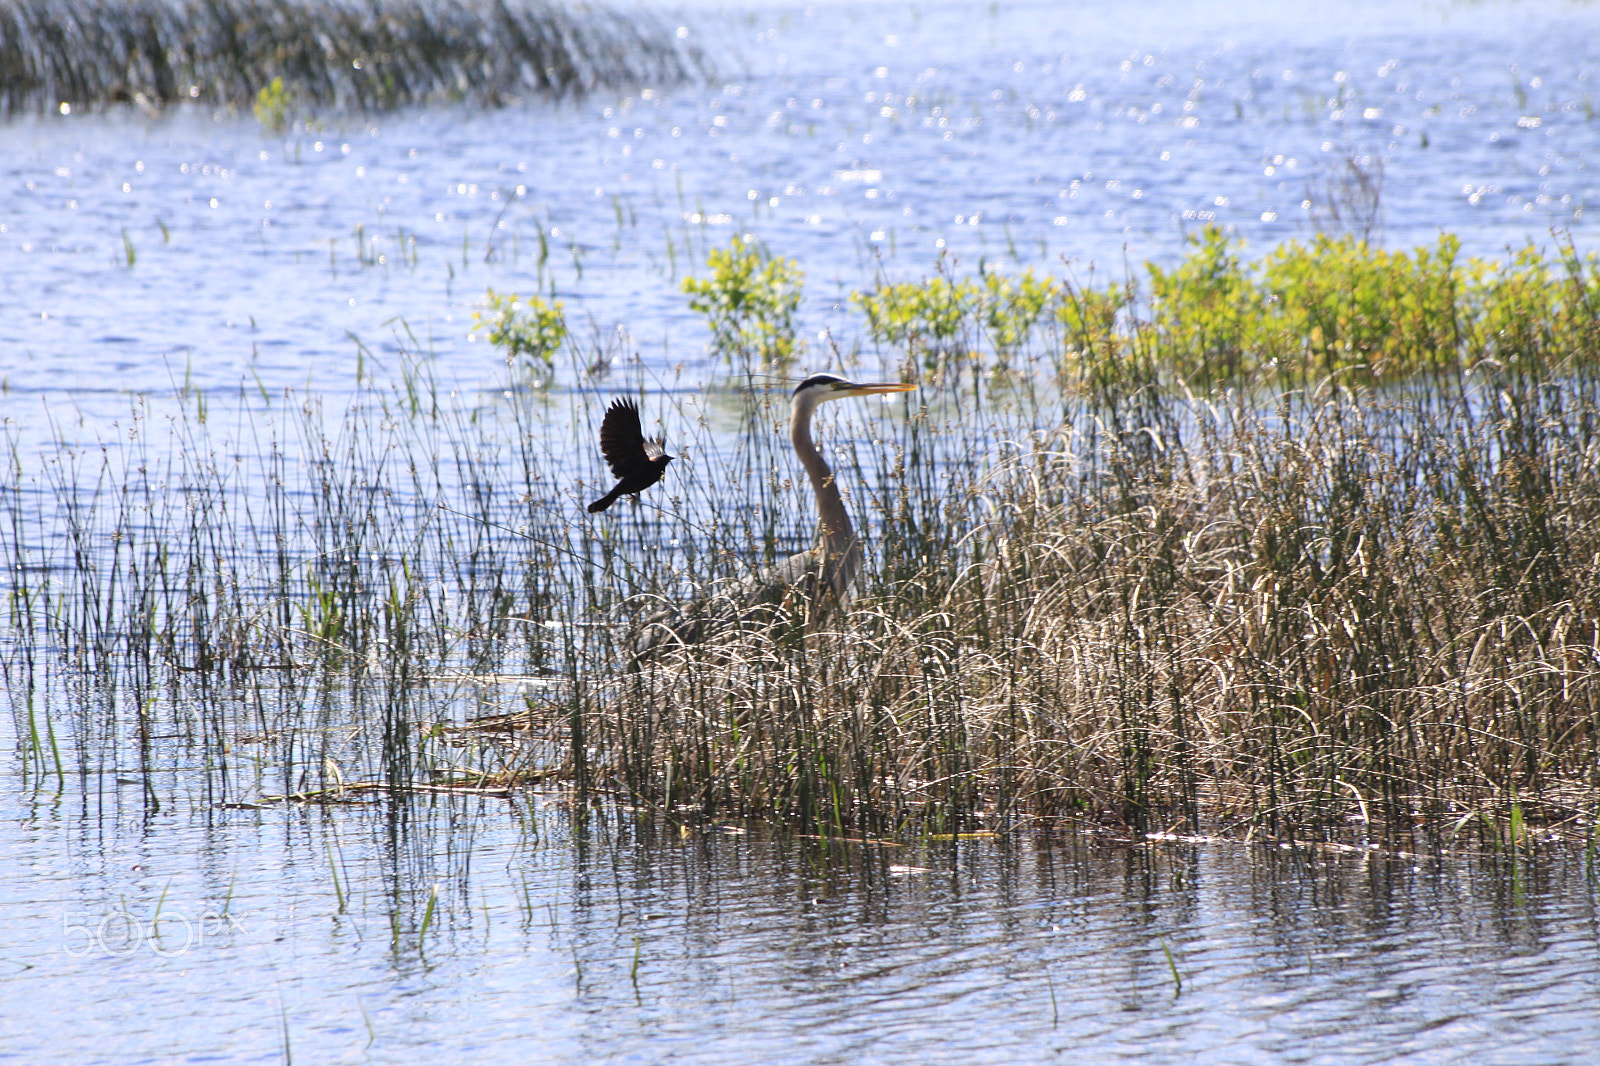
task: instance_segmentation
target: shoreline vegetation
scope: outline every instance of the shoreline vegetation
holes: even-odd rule
[[[532,98],[563,98],[597,90],[674,84],[711,77],[708,58],[663,20],[639,9],[543,0],[245,0],[0,0],[0,114],[133,104],[153,110],[187,102],[257,111],[267,123],[307,110],[377,111],[415,104],[466,101],[493,108]]]
[[[680,820],[743,817],[849,838],[1001,831],[1062,824],[1369,845],[1522,848],[1547,839],[1594,843],[1600,778],[1600,282],[1596,261],[1558,239],[1553,257],[1531,246],[1502,263],[1456,262],[1454,238],[1405,254],[1325,236],[1250,260],[1218,231],[1204,231],[1180,266],[1111,285],[952,269],[855,293],[864,333],[923,390],[849,437],[821,435],[869,540],[863,579],[847,612],[740,631],[634,661],[628,624],[707,580],[732,579],[810,541],[812,525],[783,432],[785,393],[747,395],[734,451],[688,445],[726,467],[676,478],[626,519],[583,514],[584,486],[539,448],[556,374],[584,375],[594,360],[535,300],[537,335],[536,384],[510,390],[498,408],[442,407],[413,345],[398,383],[371,385],[341,414],[263,394],[243,456],[212,444],[201,397],[185,396],[166,452],[142,396],[128,445],[23,456],[13,440],[0,494],[0,539],[9,577],[0,655],[30,786],[48,790],[110,769],[142,776],[147,805],[197,791],[205,804],[344,797],[354,783],[397,797],[441,788],[559,787]],[[790,331],[799,266],[738,241],[687,287],[736,375],[785,372],[803,350]],[[501,295],[492,327],[516,338],[515,296]],[[589,397],[572,393],[574,426],[598,416]]]

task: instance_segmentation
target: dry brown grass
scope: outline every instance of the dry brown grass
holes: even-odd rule
[[[1595,797],[1600,693],[1600,471],[1592,429],[1600,415],[1592,384],[1489,377],[1454,397],[1425,385],[1384,394],[1333,392],[1221,407],[1143,397],[1099,410],[945,497],[945,519],[960,538],[935,550],[908,540],[902,514],[885,515],[886,577],[848,612],[779,639],[746,630],[646,665],[597,711],[591,737],[625,789],[663,807],[733,812],[881,834],[912,825],[943,829],[1070,814],[1146,829],[1207,826],[1319,835],[1450,827],[1513,802],[1556,823],[1577,817],[1571,796]]]
[[[1071,818],[1136,831],[1183,829],[1357,840],[1428,829],[1502,842],[1529,825],[1588,833],[1600,788],[1600,382],[1578,373],[1519,375],[1492,367],[1377,389],[1188,398],[1127,363],[1123,374],[1076,394],[1020,394],[1011,408],[972,405],[932,391],[864,433],[824,436],[870,540],[866,573],[848,610],[817,613],[798,597],[790,614],[636,660],[628,612],[681,595],[685,579],[731,579],[795,547],[811,519],[794,497],[777,409],[751,403],[735,451],[622,516],[584,517],[582,487],[540,451],[545,399],[516,394],[507,421],[368,397],[335,425],[311,408],[245,462],[209,445],[195,423],[164,464],[112,450],[12,461],[0,497],[9,580],[1,665],[31,782],[139,765],[154,803],[163,781],[196,780],[209,803],[336,790],[361,781],[400,795],[447,781],[564,783],[679,818],[750,815],[825,834],[985,831]],[[711,524],[678,523],[677,512],[713,514]]]

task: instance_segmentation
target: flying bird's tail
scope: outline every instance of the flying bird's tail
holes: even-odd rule
[[[591,513],[596,513],[604,511],[619,497],[621,485],[614,491],[588,505],[587,510]]]

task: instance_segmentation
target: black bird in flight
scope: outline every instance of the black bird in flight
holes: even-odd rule
[[[588,511],[594,513],[604,511],[620,496],[637,494],[658,482],[674,457],[666,454],[664,438],[646,439],[643,435],[639,411],[631,399],[617,399],[612,402],[604,417],[599,434],[600,449],[618,483],[611,491],[588,506]]]

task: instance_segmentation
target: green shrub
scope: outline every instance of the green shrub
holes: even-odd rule
[[[1126,347],[1127,339],[1121,323],[1122,317],[1136,297],[1135,286],[1131,282],[1102,289],[1061,283],[1052,312],[1059,335],[1058,371],[1065,381],[1083,380],[1092,373],[1111,370]]]
[[[1364,381],[1394,379],[1426,370],[1458,370],[1484,360],[1549,366],[1571,361],[1592,362],[1600,352],[1596,326],[1600,299],[1600,260],[1577,253],[1570,240],[1560,243],[1554,260],[1532,242],[1503,262],[1459,259],[1459,239],[1444,233],[1435,246],[1390,252],[1352,236],[1318,235],[1309,242],[1289,241],[1253,263],[1241,257],[1242,242],[1210,226],[1190,239],[1191,253],[1174,269],[1150,265],[1148,298],[1134,286],[1074,292],[1056,311],[1070,334],[1088,329],[1085,313],[1106,329],[1105,307],[1134,307],[1147,317],[1115,324],[1096,343],[1112,349],[1139,341],[1165,372],[1186,383],[1221,384],[1274,380],[1281,383],[1345,375]]]
[[[802,295],[804,275],[793,259],[774,258],[762,245],[736,235],[727,248],[711,250],[706,263],[711,273],[706,278],[686,277],[681,288],[691,296],[689,307],[706,316],[711,331],[713,349],[734,364],[751,362],[767,368],[783,368],[791,364],[802,348],[793,325]]]
[[[979,301],[983,324],[1001,366],[1006,367],[1025,348],[1036,325],[1045,310],[1058,295],[1059,285],[1051,275],[1036,278],[1031,267],[1014,276],[992,273],[984,274],[982,291]]]
[[[286,88],[282,77],[275,76],[270,83],[258,90],[253,107],[254,114],[260,124],[271,133],[281,133],[288,129],[291,119],[292,96]]]
[[[970,348],[964,341],[969,316],[977,306],[980,289],[970,280],[957,281],[941,275],[921,282],[881,283],[873,292],[855,291],[850,300],[866,314],[869,332],[875,341],[891,345],[932,373],[938,373]]]
[[[551,303],[536,295],[525,299],[514,293],[498,293],[491,288],[487,290],[483,311],[473,313],[473,331],[483,331],[490,343],[504,352],[507,364],[512,365],[521,359],[529,370],[544,373],[553,369],[554,358],[568,334],[562,303],[558,301]]]

